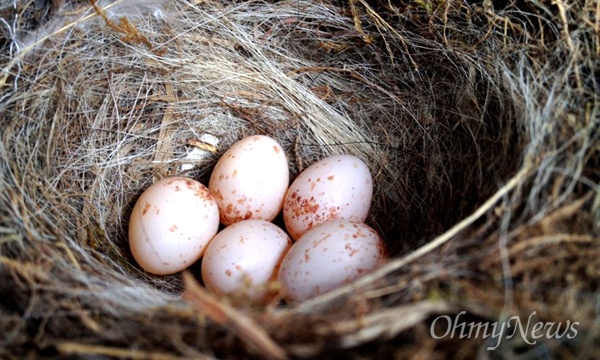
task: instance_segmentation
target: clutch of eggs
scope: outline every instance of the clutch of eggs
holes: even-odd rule
[[[381,265],[388,256],[383,242],[375,231],[363,223],[369,212],[373,190],[372,178],[367,165],[358,158],[350,155],[336,155],[318,161],[303,171],[289,187],[289,173],[287,157],[281,146],[272,138],[255,134],[238,141],[227,150],[216,164],[207,187],[195,180],[183,177],[165,178],[146,189],[135,204],[129,223],[129,244],[134,258],[143,269],[154,274],[171,274],[183,270],[204,255],[201,271],[204,284],[214,292],[221,294],[244,294],[254,302],[266,302],[272,298],[273,282],[277,280],[283,288],[285,298],[291,302],[302,301],[344,285]],[[283,210],[284,223],[288,233],[270,222]],[[227,227],[217,234],[219,220]]]

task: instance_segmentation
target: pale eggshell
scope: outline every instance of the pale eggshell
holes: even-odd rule
[[[346,219],[357,222],[364,222],[368,215],[371,204],[373,189],[372,177],[366,164],[360,158],[350,155],[336,155],[321,160],[313,164],[302,172],[293,182],[288,190],[283,204],[284,220],[288,232],[293,239],[297,239],[306,231],[316,225],[323,222],[336,219]]]
[[[273,139],[267,136],[255,135],[240,140],[224,153],[217,163],[211,175],[209,183],[209,189],[217,201],[220,210],[221,222],[226,226],[242,220],[257,219],[272,221],[281,210],[284,197],[289,184],[289,173],[287,157],[281,146]]]
[[[184,177],[171,177],[160,180],[149,187],[141,194],[134,207],[129,222],[129,245],[134,258],[141,267],[150,273],[162,275],[175,273],[184,269],[200,258],[209,242],[218,231],[219,217],[217,204],[206,186],[195,180]]]
[[[375,230],[363,223],[356,223],[343,219],[339,219],[319,224],[302,235],[294,244],[283,260],[278,275],[278,280],[282,285],[285,298],[291,302],[303,301],[345,285],[377,268],[387,260],[387,251],[382,240]]]
[[[268,221],[260,220],[244,220],[228,226],[216,235],[209,245],[203,258],[201,271],[203,280],[207,287],[220,294],[245,294],[253,301],[261,302],[270,299],[269,283],[275,280],[281,262],[293,242],[283,230]]]

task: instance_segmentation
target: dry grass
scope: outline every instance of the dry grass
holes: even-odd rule
[[[291,357],[410,358],[534,357],[591,358],[598,354],[600,274],[600,154],[598,60],[600,53],[600,6],[597,1],[501,2],[423,1],[395,3],[383,1],[212,1],[137,1],[52,3],[48,8],[23,0],[1,5],[0,115],[0,292],[0,357],[10,359],[49,357],[160,359],[187,358]],[[138,194],[154,180],[181,173],[206,182],[219,154],[241,137],[255,133],[273,135],[286,150],[294,175],[319,158],[334,153],[351,153],[367,161],[377,184],[369,223],[382,233],[394,257],[388,265],[347,287],[295,306],[274,303],[262,308],[214,297],[196,284],[197,268],[183,275],[152,277],[136,267],[127,249],[127,218]],[[455,316],[466,310],[466,322],[504,321],[514,316],[544,322],[579,322],[578,337],[543,338],[530,345],[517,335],[488,352],[489,339],[432,338],[429,328],[437,315]],[[201,140],[208,133],[220,140],[215,148]],[[193,160],[187,156],[195,148],[205,152]]]

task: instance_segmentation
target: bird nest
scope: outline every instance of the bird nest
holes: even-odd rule
[[[8,359],[39,358],[117,358],[140,359],[221,358],[452,358],[533,356],[590,357],[599,350],[600,208],[600,103],[598,76],[600,9],[597,0],[512,2],[318,0],[267,1],[133,1],[14,2],[0,6],[1,39],[0,242],[0,357]],[[373,205],[367,223],[381,234],[392,255],[388,264],[345,287],[293,306],[277,300],[262,307],[210,293],[201,286],[198,263],[182,274],[158,277],[144,272],[134,262],[128,248],[127,221],[136,199],[146,187],[165,176],[186,175],[206,184],[217,159],[233,142],[252,134],[266,134],[278,140],[287,153],[292,177],[324,156],[343,153],[358,156],[369,165],[374,181]]]

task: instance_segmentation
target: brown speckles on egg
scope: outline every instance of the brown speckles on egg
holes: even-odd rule
[[[147,271],[159,275],[172,274],[182,270],[199,258],[209,241],[216,233],[219,224],[217,204],[205,198],[198,198],[196,193],[200,188],[204,194],[208,194],[207,188],[196,180],[184,177],[172,177],[158,181],[143,192],[135,206],[141,210],[134,209],[129,222],[129,242],[133,257],[139,265]],[[198,219],[202,219],[200,225]]]
[[[318,203],[314,197],[306,198],[301,197],[297,196],[295,205],[293,210],[294,216],[298,217],[307,215],[308,214],[316,214],[320,207]]]
[[[319,204],[315,202],[314,197],[312,197],[308,200],[304,200],[306,201],[301,205],[303,210],[302,213],[305,214],[311,213],[315,213],[319,210],[320,206]]]
[[[262,220],[248,220],[235,223],[227,227],[214,237],[206,252],[202,265],[202,277],[206,286],[217,293],[224,294],[232,292],[248,290],[250,298],[261,301],[267,296],[265,285],[274,278],[281,260],[291,245],[291,241],[284,231],[272,223]],[[224,272],[229,269],[229,273]],[[227,244],[232,246],[223,246]]]
[[[273,146],[273,148],[275,152],[275,153],[279,154],[281,151],[281,149],[277,146]]]
[[[311,227],[309,226],[335,219],[347,219],[362,222],[367,219],[372,197],[372,186],[371,177],[368,167],[358,158],[348,155],[336,155],[316,162],[302,172],[293,182],[285,199],[283,208],[286,227],[295,239]]]
[[[330,205],[328,214],[327,219],[335,219],[339,216],[337,216],[337,212],[339,207],[331,206]]]
[[[354,229],[354,223],[342,219],[322,223],[309,230],[296,241],[286,256],[281,266],[278,279],[282,283],[287,299],[293,302],[305,300],[344,285],[373,270],[383,263],[378,255],[381,238],[365,224],[357,224],[358,229]],[[310,271],[316,268],[320,269],[317,273]],[[352,237],[359,234],[365,237]]]
[[[190,187],[190,189],[195,191],[194,194],[196,196],[211,203],[215,200],[214,199],[210,192],[206,187],[202,186],[203,187]]]
[[[250,136],[233,144],[218,162],[213,173],[208,187],[215,193],[218,189],[221,193],[221,198],[216,199],[222,212],[226,213],[222,218],[223,225],[229,225],[248,218],[273,221],[281,209],[281,205],[289,183],[289,170],[286,156],[279,145],[274,139],[264,136]],[[230,203],[234,209],[226,209]],[[274,151],[275,147],[280,152]]]
[[[352,257],[357,254],[359,250],[355,248],[354,249],[350,243],[349,243],[347,244],[346,244],[345,248],[348,252],[347,251],[348,256]]]
[[[146,202],[144,206],[142,211],[142,215],[146,215],[146,214],[151,207],[151,204],[148,202]]]
[[[232,271],[229,269],[228,268],[225,272],[228,277],[231,277],[232,275]]]
[[[326,233],[325,235],[318,239],[312,240],[311,244],[311,248],[315,249],[319,247],[322,243],[328,240],[332,235],[331,233]]]
[[[216,190],[213,194],[215,198],[215,199],[219,200],[223,200],[223,196],[220,190]]]

